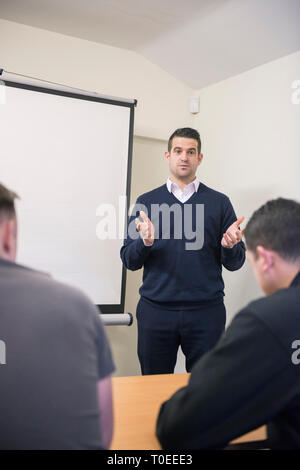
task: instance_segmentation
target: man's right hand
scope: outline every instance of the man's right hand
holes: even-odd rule
[[[141,211],[140,212],[140,217],[141,217],[143,221],[141,221],[137,218],[135,219],[136,227],[139,232],[141,237],[143,240],[145,245],[149,246],[153,244],[154,242],[154,227],[150,219],[146,216],[145,212]]]

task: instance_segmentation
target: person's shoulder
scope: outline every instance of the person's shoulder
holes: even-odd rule
[[[160,186],[151,190],[140,195],[137,200],[140,202],[147,202],[157,198],[158,197],[160,197],[166,190],[166,184],[164,184]]]
[[[255,313],[260,314],[271,315],[278,311],[279,312],[285,311],[288,306],[291,307],[299,308],[300,294],[300,287],[295,288],[287,287],[289,288],[279,289],[274,293],[270,295],[257,299],[253,301],[248,304],[247,308]]]
[[[216,190],[208,186],[201,182],[198,189],[198,193],[200,194],[201,192],[204,193],[208,194],[209,196],[213,198],[217,201],[221,201],[227,203],[229,202],[229,198],[226,194]]]
[[[27,279],[37,280],[42,279],[47,280],[52,279],[48,273],[40,271],[25,265],[14,262],[8,261],[1,259],[0,262],[0,267],[5,270],[6,276],[17,279],[23,279],[24,281]]]
[[[272,308],[274,301],[268,297],[261,297],[249,302],[236,313],[231,320],[228,326],[227,332],[234,332],[234,336],[245,335],[255,337],[257,331],[266,330],[273,330],[274,316],[272,317],[273,308]]]
[[[79,311],[87,313],[88,312],[95,312],[96,308],[88,297],[81,289],[55,279],[48,273],[17,264],[14,264],[13,268],[14,270],[13,277],[18,280],[18,285],[28,286],[33,295],[43,303],[45,309],[47,305],[52,305],[54,311],[64,312]]]
[[[263,313],[271,311],[270,310],[270,308],[274,301],[269,297],[265,296],[267,297],[260,297],[256,299],[251,301],[240,310],[239,314],[249,314],[254,316],[255,317],[261,317]]]
[[[298,329],[299,323],[300,287],[293,288],[289,288],[281,289],[271,295],[260,298],[249,303],[240,313],[247,313],[251,314],[253,318],[262,323],[278,337],[282,339],[288,345],[292,337]]]
[[[85,315],[89,312],[94,314],[96,310],[95,306],[87,295],[79,288],[70,284],[62,282],[50,277],[46,278],[43,276],[40,281],[44,284],[44,287],[48,289],[49,295],[56,296],[61,299],[62,303],[63,303],[71,309],[76,308],[79,312],[83,312]]]

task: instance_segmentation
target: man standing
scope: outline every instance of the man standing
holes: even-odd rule
[[[112,439],[113,425],[111,379],[114,366],[110,349],[97,309],[79,290],[55,281],[45,274],[15,263],[17,244],[17,222],[14,201],[17,195],[0,184],[0,340],[6,351],[5,363],[0,365],[0,449],[99,449],[108,448]]]
[[[228,197],[208,187],[196,178],[196,171],[203,158],[199,133],[192,128],[183,128],[175,131],[170,137],[165,157],[169,164],[170,176],[166,184],[139,197],[129,223],[128,235],[121,250],[121,257],[124,264],[128,269],[135,270],[144,267],[143,283],[140,289],[141,297],[137,307],[138,337],[138,354],[143,374],[173,373],[176,362],[179,344],[186,358],[186,368],[188,372],[198,358],[216,344],[225,327],[226,315],[223,301],[224,287],[222,276],[222,265],[231,271],[239,269],[243,265],[245,258],[245,250],[239,225],[244,218],[237,219]],[[139,235],[133,227],[134,221]]]
[[[300,449],[300,204],[295,201],[280,198],[268,202],[255,212],[248,222],[245,233],[247,248],[247,256],[252,266],[256,278],[266,296],[250,303],[237,314],[214,349],[201,358],[193,368],[188,385],[178,391],[161,407],[157,427],[157,435],[164,449],[200,449],[223,448],[230,441],[260,426],[267,424],[268,440],[266,447],[273,449]]]

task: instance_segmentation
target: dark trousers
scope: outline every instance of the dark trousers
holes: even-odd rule
[[[189,372],[194,364],[204,353],[213,348],[219,339],[225,328],[226,316],[225,306],[223,302],[216,305],[208,306],[195,310],[172,310],[162,309],[158,306],[152,304],[141,298],[137,306],[138,342],[138,355],[141,367],[141,371],[143,375],[173,373],[176,364],[178,348],[181,347],[186,359],[186,370]]]

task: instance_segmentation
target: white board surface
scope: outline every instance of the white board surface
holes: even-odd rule
[[[120,304],[122,280],[122,264],[120,258],[122,239],[119,235],[124,233],[125,212],[119,214],[119,198],[126,196],[130,118],[130,107],[85,100],[5,86],[5,103],[1,104],[0,140],[1,144],[0,169],[0,182],[18,193],[21,199],[17,204],[18,221],[19,225],[17,262],[51,274],[56,279],[78,287],[86,293],[95,304]],[[100,219],[96,210],[103,204],[109,204],[116,209],[117,231],[115,239],[100,240],[95,233]]]

